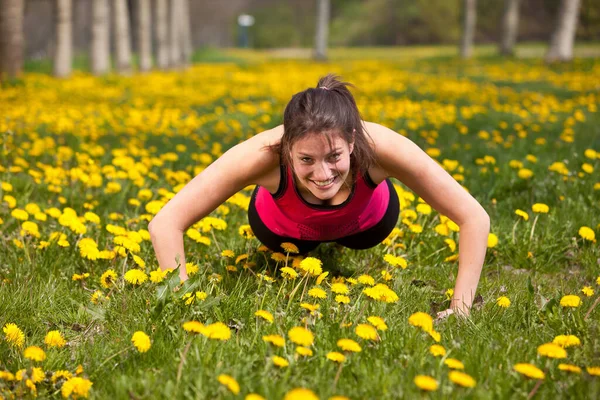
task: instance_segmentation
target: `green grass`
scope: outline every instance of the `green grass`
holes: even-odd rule
[[[15,372],[38,364],[46,371],[84,369],[83,376],[93,381],[90,398],[239,398],[256,392],[269,399],[281,399],[294,387],[310,388],[323,399],[342,394],[353,399],[436,398],[525,399],[537,384],[513,371],[515,363],[532,362],[547,373],[534,398],[588,399],[600,396],[600,377],[585,373],[585,367],[600,366],[600,306],[587,314],[599,293],[598,244],[584,241],[577,233],[582,225],[599,231],[598,161],[584,157],[585,149],[600,150],[600,118],[591,105],[599,94],[595,86],[577,90],[554,79],[598,81],[598,59],[547,68],[539,59],[505,61],[484,55],[493,48],[481,49],[482,58],[465,63],[444,58],[408,61],[435,53],[451,55],[455,48],[414,49],[409,57],[405,49],[335,50],[328,66],[301,61],[257,63],[266,53],[209,50],[194,57],[203,64],[186,72],[173,72],[164,77],[112,77],[90,81],[86,74],[66,81],[44,80],[32,73],[1,96],[12,96],[0,106],[1,162],[0,181],[14,187],[0,192],[0,292],[0,325],[16,323],[25,334],[25,346],[36,345],[46,349],[47,359],[39,364],[28,360],[0,334],[0,371]],[[155,201],[188,180],[170,175],[176,171],[193,177],[195,168],[207,165],[198,155],[211,153],[214,143],[222,143],[224,150],[248,135],[277,124],[285,103],[307,74],[318,76],[328,67],[353,82],[376,82],[372,85],[361,84],[357,98],[364,103],[364,117],[404,132],[423,148],[439,147],[443,158],[458,160],[468,188],[487,210],[500,243],[488,252],[471,318],[464,320],[453,316],[434,324],[448,355],[443,359],[427,353],[434,339],[407,321],[418,310],[432,315],[449,307],[445,292],[455,284],[457,265],[444,259],[452,253],[433,228],[441,222],[438,213],[417,215],[424,232],[416,235],[400,220],[405,237],[394,239],[406,249],[381,246],[357,252],[326,243],[310,255],[321,259],[329,277],[320,285],[328,292],[327,299],[310,299],[305,293],[302,301],[321,304],[317,318],[299,306],[303,285],[282,279],[270,254],[257,252],[258,241],[242,239],[237,229],[248,221],[244,209],[228,201],[229,214],[213,213],[227,222],[227,230],[204,234],[213,241],[209,247],[185,237],[186,261],[198,264],[200,271],[176,292],[174,280],[133,286],[122,279],[125,271],[136,268],[131,254],[111,260],[89,260],[80,255],[77,244],[83,237],[93,238],[101,249],[114,249],[114,235],[106,230],[108,223],[134,231],[147,229],[145,204],[130,204],[142,188],[149,188]],[[52,217],[38,223],[42,237],[23,239],[5,195],[14,196],[20,209],[33,202],[43,209],[72,207],[80,217],[87,211],[86,203],[98,201],[93,210],[101,219],[100,226],[87,222],[87,232],[79,235]],[[351,286],[350,305],[338,304],[329,289],[333,277],[369,274],[379,283],[386,253],[405,255],[409,266],[395,271],[389,284],[400,300],[390,304],[369,300],[362,284]],[[223,342],[185,333],[181,324],[191,320],[226,323],[231,330],[231,338]],[[566,360],[552,360],[537,354],[537,347],[562,334],[577,335],[582,346],[568,348]],[[297,357],[287,332],[304,318],[315,337],[312,357]],[[359,338],[353,329],[372,315],[382,316],[390,329],[379,332],[382,341],[371,343]],[[342,369],[326,357],[340,338],[352,338],[361,344],[362,352],[348,355]],[[458,358],[478,384],[464,389],[449,381],[445,358]],[[470,119],[458,113],[446,124],[434,111],[448,105],[483,108]],[[257,264],[250,270],[226,271],[235,261],[220,257],[222,248],[246,255]],[[419,374],[433,376],[441,384],[436,392],[422,395],[412,380]],[[147,353],[138,353],[129,341],[136,330],[148,333],[153,344]],[[63,349],[47,349],[43,338],[49,330],[60,330],[69,344]],[[35,248],[53,232],[64,232],[71,247]],[[137,255],[146,261],[146,273],[157,268],[151,241],[144,240]],[[219,373],[234,376],[242,388],[239,396],[232,395],[216,380]],[[40,397],[60,397],[60,385],[48,380],[37,384]],[[530,180],[519,179],[509,161],[520,160],[535,173]],[[101,174],[103,185],[94,188],[75,176],[80,172]],[[23,384],[0,380],[0,394],[27,392]],[[101,288],[100,277],[109,267],[119,275],[111,289]],[[559,306],[566,294],[579,294],[583,304],[574,310]],[[568,180],[547,169],[554,161],[565,161],[570,171]],[[205,290],[208,299],[185,306],[182,295]],[[277,348],[261,340],[267,333],[285,336],[285,348]],[[509,71],[536,71],[542,71],[535,79],[517,81]],[[51,138],[56,144],[35,155],[36,137]],[[557,369],[560,361],[583,367],[583,374],[570,374]],[[254,317],[257,309],[269,310],[276,318],[272,325]],[[508,147],[480,136],[479,131],[498,132]],[[279,370],[269,358],[275,354],[286,358],[291,366]],[[530,209],[537,202],[548,204],[551,212],[537,216]],[[110,300],[93,305],[89,296],[100,289]],[[49,190],[53,170],[62,189],[60,195]],[[506,310],[495,305],[499,296],[508,296],[512,304]],[[567,125],[575,131],[573,144],[561,139]],[[374,58],[367,64],[344,63],[359,55]],[[525,116],[498,108],[507,103],[530,114]],[[122,184],[118,193],[105,193],[104,188],[112,181]],[[139,187],[129,173],[138,167],[144,182]],[[529,212],[530,221],[522,221],[513,212],[518,208]],[[586,161],[594,167],[592,174],[577,175]],[[397,114],[410,105],[424,105],[412,114]],[[158,162],[162,154],[177,153],[178,160]],[[49,65],[28,65],[29,71],[46,72]],[[84,281],[72,281],[73,273],[90,273]],[[258,279],[259,272],[276,278],[275,284]],[[597,292],[590,298],[580,292],[585,285]],[[495,164],[480,165],[484,156],[494,156]],[[555,121],[548,120],[541,106],[550,108]],[[261,85],[271,90],[262,94],[251,91]],[[578,111],[586,118],[570,124]],[[461,91],[465,80],[476,89]],[[394,108],[378,109],[383,99]],[[468,127],[468,134],[459,134],[459,125]],[[519,123],[527,136],[518,139]],[[16,247],[14,239],[23,240],[25,248]],[[110,213],[120,213],[123,219],[112,220]],[[42,174],[40,183],[35,183],[36,170]],[[527,154],[535,155],[537,162],[527,161]],[[381,76],[390,82],[377,86]],[[224,93],[211,100],[210,93]],[[458,233],[449,234],[458,243]]]

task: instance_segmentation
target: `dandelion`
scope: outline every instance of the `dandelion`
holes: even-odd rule
[[[304,271],[313,276],[317,276],[321,274],[322,272],[322,263],[319,259],[312,257],[305,257],[300,263],[300,268]]]
[[[314,336],[312,332],[307,329],[303,327],[294,327],[288,331],[288,336],[292,342],[298,345],[307,347],[313,344]]]
[[[316,311],[320,308],[320,305],[318,304],[302,303],[300,304],[301,308],[305,309],[311,312],[312,313]]]
[[[238,383],[234,378],[229,375],[223,374],[222,374],[218,376],[217,380],[235,395],[239,394],[240,391],[240,387]]]
[[[21,330],[16,324],[12,323],[7,323],[3,328],[3,333],[4,331],[6,341],[11,345],[15,347],[22,347],[24,344],[25,336]]]
[[[93,383],[87,379],[79,377],[72,377],[63,384],[61,388],[61,393],[64,398],[68,398],[71,396],[74,398],[80,397],[87,398],[89,395],[89,391]]]
[[[302,388],[295,388],[288,392],[285,396],[283,400],[319,400],[319,397],[312,391],[308,389]]]
[[[274,334],[272,335],[266,335],[262,337],[263,341],[270,343],[278,347],[284,347],[285,343],[285,340],[282,336]]]
[[[263,319],[269,322],[270,323],[272,323],[274,319],[273,315],[269,312],[265,310],[257,310],[254,315]]]
[[[350,299],[348,296],[344,295],[336,295],[335,300],[337,303],[344,304],[348,304],[350,303]]]
[[[320,274],[319,275],[316,280],[316,284],[319,285],[322,283],[329,274],[329,271],[326,271]]]
[[[100,280],[101,286],[104,288],[110,288],[116,282],[117,276],[116,272],[114,270],[110,269],[109,269],[102,274]]]
[[[578,232],[580,237],[587,241],[596,242],[595,236],[595,232],[590,228],[586,226],[581,226]]]
[[[150,349],[151,345],[151,341],[149,336],[142,331],[136,331],[133,335],[131,339],[132,342],[138,351],[141,353],[147,352]]]
[[[564,364],[562,363],[558,365],[559,370],[564,371],[571,372],[579,374],[581,373],[581,368],[577,366],[569,364]]]
[[[545,356],[551,358],[556,358],[558,359],[567,357],[567,354],[564,348],[554,343],[547,343],[540,345],[537,349],[537,353],[542,356]]]
[[[392,290],[386,285],[381,283],[371,287],[365,288],[363,291],[364,294],[371,298],[375,300],[390,303],[398,302],[399,298],[396,293]]]
[[[465,373],[458,371],[451,371],[449,374],[449,378],[452,382],[457,384],[463,387],[472,388],[476,386],[476,381],[469,375]]]
[[[188,332],[193,333],[202,333],[205,327],[204,324],[201,323],[197,321],[188,321],[183,324],[183,329]]]
[[[44,351],[40,347],[36,346],[28,346],[24,351],[24,357],[33,361],[41,362],[45,360],[46,359],[46,355]]]
[[[428,332],[433,331],[433,318],[429,314],[422,312],[416,312],[410,316],[408,321],[410,325],[422,328],[423,331]]]
[[[429,350],[430,354],[431,354],[436,357],[439,356],[444,356],[446,355],[446,351],[444,347],[440,345],[436,344],[435,344],[431,346],[430,346]]]
[[[254,393],[251,393],[245,396],[244,400],[265,400],[265,398],[259,395]]]
[[[529,216],[528,213],[520,209],[516,209],[515,212],[516,215],[520,216],[523,220],[527,221],[529,220]]]
[[[564,348],[572,347],[573,346],[578,346],[582,345],[580,340],[577,336],[573,335],[558,335],[553,339],[552,343],[553,343]]]
[[[375,340],[373,341],[379,340],[379,336],[376,329],[372,325],[366,324],[360,324],[356,326],[355,331],[356,334],[363,339],[368,340]]]
[[[575,295],[566,295],[562,297],[560,301],[560,305],[563,307],[567,307],[576,308],[580,306],[581,304],[581,300],[579,296]]]
[[[272,362],[277,366],[281,368],[284,368],[289,366],[289,362],[285,359],[283,357],[277,356],[273,356],[272,358]]]
[[[276,252],[272,254],[271,255],[271,259],[277,262],[285,262],[286,258],[286,255],[282,253]]]
[[[452,369],[458,369],[463,370],[464,368],[464,364],[460,361],[456,359],[452,358],[447,358],[444,362],[445,365]]]
[[[586,367],[586,371],[589,372],[587,373],[593,376],[600,376],[600,366],[596,366],[592,367]]]
[[[534,203],[532,207],[532,211],[535,213],[542,213],[547,214],[549,211],[549,206],[543,203]]]
[[[54,347],[61,348],[65,346],[66,342],[61,333],[57,330],[53,330],[48,332],[45,337],[44,342],[48,347]]]
[[[255,237],[255,236],[250,226],[250,225],[245,224],[247,225],[241,225],[239,228],[238,232],[240,235],[241,236],[246,239],[251,239]]]
[[[594,290],[593,288],[589,286],[584,286],[581,291],[585,296],[590,297],[594,295]]]
[[[90,297],[90,301],[94,304],[98,304],[105,301],[109,299],[107,296],[105,296],[101,290],[95,290]]]
[[[383,260],[392,266],[397,267],[403,268],[401,269],[406,269],[408,265],[406,260],[402,257],[396,256],[392,254],[385,254],[383,258],[385,259]]]
[[[370,323],[379,330],[384,331],[388,329],[388,327],[385,322],[383,318],[376,316],[369,316],[367,319],[369,323]]]
[[[309,348],[301,346],[297,346],[295,350],[296,353],[302,356],[311,356],[313,355],[313,351]]]
[[[341,348],[342,350],[352,352],[360,352],[362,349],[358,343],[351,339],[348,339],[344,338],[337,341],[337,346]]]
[[[545,378],[544,372],[535,366],[531,364],[527,363],[519,363],[514,365],[513,369],[519,373],[533,379],[540,379],[540,380]]]
[[[346,358],[342,353],[336,352],[329,352],[326,356],[326,358],[332,361],[340,363],[344,362]]]
[[[322,289],[318,287],[313,287],[308,291],[308,295],[311,297],[316,298],[323,299],[327,297],[327,293]]]
[[[138,269],[134,269],[127,271],[124,276],[124,279],[129,283],[133,285],[140,285],[142,284],[148,280],[148,276],[145,272]]]
[[[359,283],[371,286],[375,285],[375,283],[374,278],[369,275],[364,274],[358,277],[358,281]]]
[[[298,254],[299,252],[299,250],[297,246],[292,243],[288,242],[281,243],[281,248],[287,253]]]
[[[504,308],[508,308],[511,304],[511,302],[509,298],[505,296],[501,296],[496,300],[496,304],[500,307]]]
[[[433,377],[424,375],[418,375],[414,378],[414,382],[417,387],[422,390],[427,391],[436,391],[438,388],[438,383]]]
[[[210,339],[225,341],[231,338],[231,332],[228,326],[221,322],[218,322],[205,326],[203,330],[200,333]]]
[[[221,256],[225,258],[231,258],[235,257],[235,254],[232,250],[226,249],[221,252]]]
[[[349,288],[343,283],[333,283],[331,286],[331,290],[333,293],[340,294],[348,294],[349,292]]]
[[[157,269],[150,272],[150,281],[154,283],[159,283],[163,281],[167,274],[166,270],[164,271],[159,268],[157,268]]]

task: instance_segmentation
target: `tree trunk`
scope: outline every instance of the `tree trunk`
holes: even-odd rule
[[[547,62],[564,61],[572,60],[573,56],[573,49],[577,25],[580,6],[580,0],[561,0],[560,6],[557,17],[555,27],[550,40],[550,46],[546,54],[545,58]]]
[[[171,0],[170,18],[169,27],[169,42],[170,64],[171,68],[177,68],[181,66],[182,57],[181,24],[182,15],[181,8],[182,0]]]
[[[138,43],[139,69],[144,72],[149,71],[152,67],[152,48],[151,25],[151,5],[150,0],[138,0]]]
[[[191,57],[193,50],[191,29],[190,20],[190,13],[189,0],[182,0],[181,9],[182,18],[181,19],[181,28],[182,56],[182,61],[185,66],[189,65]]]
[[[463,28],[462,37],[460,45],[460,56],[463,58],[470,58],[472,54],[472,48],[474,39],[476,22],[476,0],[463,0],[463,11],[464,15],[463,22]]]
[[[514,44],[515,46],[518,30],[520,0],[505,0],[505,7],[502,22],[502,33],[500,47],[500,54],[507,56],[514,56]]]
[[[164,69],[168,68],[169,64],[168,31],[168,0],[156,0],[156,33],[157,55],[157,64],[160,69]]]
[[[24,0],[0,0],[0,80],[7,78],[13,78],[19,76],[22,72],[23,67],[24,41],[23,19],[24,19]]]
[[[93,74],[98,75],[102,75],[108,73],[110,69],[110,43],[109,20],[109,5],[108,0],[93,0],[92,5],[92,30],[91,53],[91,69]]]
[[[73,48],[72,25],[72,0],[57,0],[56,3],[56,44],[54,56],[54,75],[58,77],[68,77],[72,71],[72,56]]]
[[[127,74],[131,73],[131,41],[129,21],[129,12],[126,0],[114,0],[113,4],[114,22],[115,35],[116,65],[117,70],[121,73]]]
[[[314,57],[318,60],[327,60],[327,49],[329,25],[330,13],[330,0],[317,0],[318,5],[317,6],[317,22],[315,40],[315,52]]]

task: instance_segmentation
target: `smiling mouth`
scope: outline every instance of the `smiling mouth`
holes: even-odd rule
[[[312,180],[312,181],[316,186],[320,187],[324,187],[329,185],[334,182],[334,181],[336,177],[335,176],[325,181],[320,181]]]

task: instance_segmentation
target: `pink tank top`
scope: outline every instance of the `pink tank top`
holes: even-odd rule
[[[287,167],[282,167],[280,184],[277,193],[273,194],[263,187],[259,187],[256,194],[255,203],[257,213],[267,228],[277,235],[303,240],[327,241],[336,240],[365,230],[375,225],[383,218],[388,206],[390,195],[386,180],[376,185],[368,175],[358,177],[347,200],[338,205],[317,205],[309,203],[302,197],[295,186],[291,169]]]

